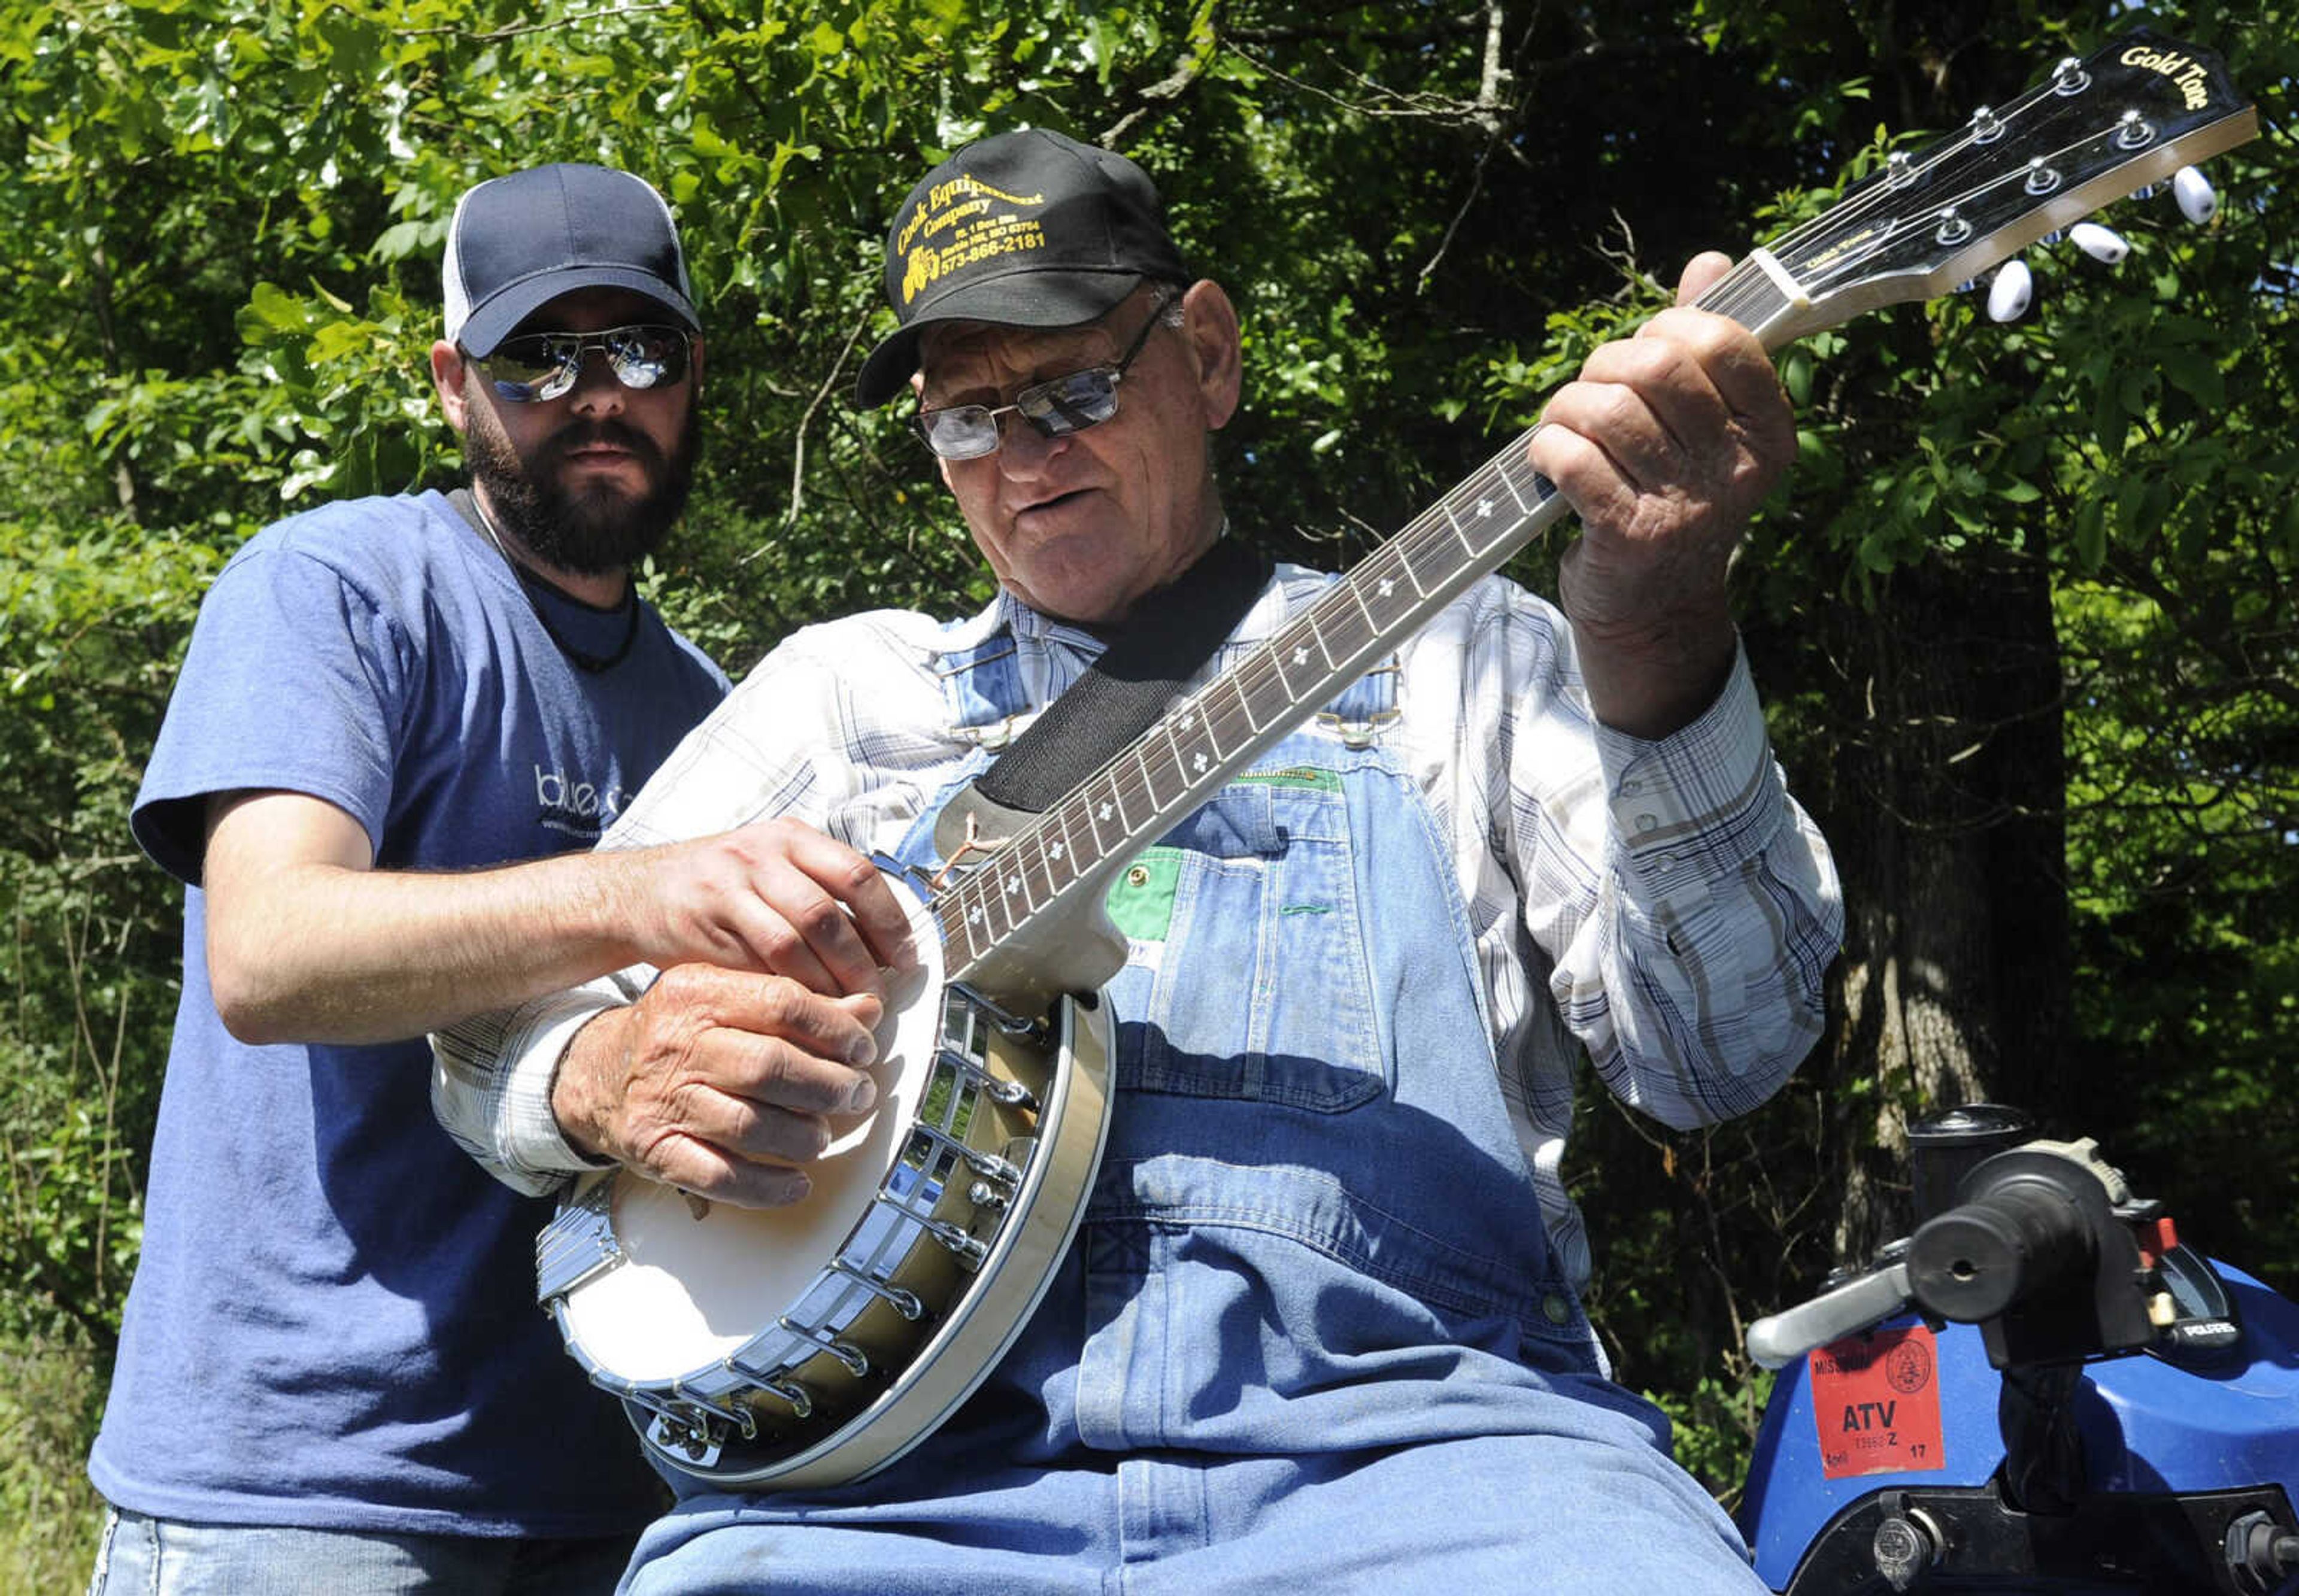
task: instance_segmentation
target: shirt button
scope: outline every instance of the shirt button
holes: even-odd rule
[[[1642,789],[1641,781],[1636,778],[1631,778],[1622,781],[1619,791],[1622,796],[1634,796],[1639,794]]]
[[[1559,1293],[1550,1293],[1543,1298],[1540,1307],[1544,1315],[1553,1325],[1563,1326],[1569,1322],[1571,1316],[1571,1309],[1564,1298]]]
[[[1657,817],[1650,813],[1639,813],[1634,819],[1635,828],[1640,833],[1649,833],[1657,828],[1658,823]]]

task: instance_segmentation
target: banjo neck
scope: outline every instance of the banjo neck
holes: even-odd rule
[[[1099,987],[1124,960],[1123,940],[1100,934],[1101,899],[1113,875],[1479,578],[1498,568],[1567,511],[1556,488],[1531,469],[1521,437],[1213,678],[1174,704],[1140,736],[1042,815],[998,809],[970,791],[961,799],[965,833],[958,849],[944,852],[960,871],[934,894],[926,910],[941,933],[951,977],[994,992],[1042,995]]]

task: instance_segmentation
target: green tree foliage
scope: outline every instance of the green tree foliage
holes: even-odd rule
[[[64,1588],[84,1561],[88,1526],[75,1482],[136,1243],[140,1182],[175,996],[178,894],[133,852],[124,818],[199,592],[245,536],[285,510],[453,477],[461,462],[422,377],[438,313],[437,257],[455,195],[474,179],[544,159],[602,160],[646,174],[676,207],[710,325],[705,470],[687,526],[646,586],[736,672],[794,626],[871,605],[971,606],[988,586],[927,460],[893,417],[851,408],[857,358],[884,324],[876,270],[885,220],[923,167],[979,133],[1045,124],[1125,148],[1159,178],[1187,253],[1236,293],[1246,321],[1249,404],[1220,445],[1237,527],[1282,553],[1338,565],[1409,516],[1529,421],[1590,345],[1649,313],[1694,250],[1741,247],[1813,213],[1895,136],[1944,129],[2122,27],[2147,21],[2221,50],[2262,107],[2266,137],[2213,167],[2227,208],[2210,229],[2186,229],[2162,203],[2117,208],[2136,254],[2119,270],[2046,250],[2037,313],[2006,330],[1961,299],[1869,317],[1785,357],[1805,451],[1739,566],[1747,633],[1785,762],[1844,859],[1854,922],[1830,1042],[1772,1110],[1705,1136],[1665,1136],[1592,1101],[1574,1166],[1601,1249],[1597,1306],[1624,1379],[1663,1393],[1688,1425],[1687,1459],[1728,1491],[1755,1409],[1739,1329],[1895,1226],[1894,1139],[1909,1113],[1976,1091],[2021,1100],[2060,1134],[2096,1133],[2208,1243],[2294,1284],[2299,985],[2293,579],[2299,564],[2289,199],[2299,16],[2288,0],[2138,10],[2096,0],[1948,4],[1286,0],[0,0],[0,227],[14,241],[0,307],[0,884],[12,991],[0,1011],[0,1338],[32,1426],[0,1411],[0,1501],[29,1588]],[[1552,551],[1534,550],[1519,574],[1545,586]]]

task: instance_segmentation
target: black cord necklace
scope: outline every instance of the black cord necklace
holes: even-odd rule
[[[621,640],[610,653],[593,654],[573,644],[552,621],[544,604],[546,593],[579,603],[511,555],[486,510],[469,489],[457,489],[450,500],[482,531],[517,578],[536,619],[565,658],[585,673],[598,674],[615,667],[627,655],[635,642],[639,623],[639,610],[635,586],[627,578],[621,605],[627,619]]]

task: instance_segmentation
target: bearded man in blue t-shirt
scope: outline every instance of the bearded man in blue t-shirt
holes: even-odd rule
[[[427,1029],[643,960],[795,975],[846,998],[793,1000],[762,974],[718,981],[723,1010],[736,1023],[753,1002],[815,1037],[809,1054],[755,1059],[755,1118],[726,1143],[748,1156],[788,1160],[817,1112],[867,1101],[867,1077],[822,1059],[860,1055],[879,1011],[876,965],[902,958],[903,914],[875,877],[857,884],[842,852],[793,826],[762,825],[645,854],[591,855],[586,846],[727,687],[724,674],[636,597],[628,571],[680,516],[694,463],[703,345],[677,232],[661,196],[635,176],[593,166],[549,165],[479,183],[458,203],[444,257],[445,328],[430,358],[442,411],[465,441],[469,488],[342,503],[269,527],[229,561],[207,596],[132,819],[138,843],[187,886],[183,988],[152,1159],[145,1237],[91,1475],[110,1503],[93,1591],[570,1592],[609,1589],[661,1497],[615,1403],[587,1385],[533,1301],[533,1240],[548,1209],[488,1180],[433,1123]]]

